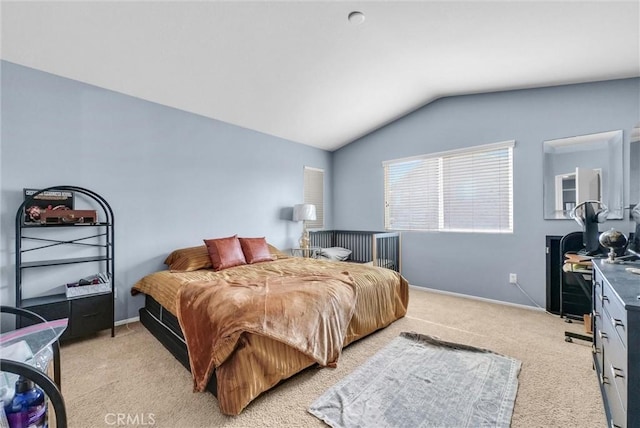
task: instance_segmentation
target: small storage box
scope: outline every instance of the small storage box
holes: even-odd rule
[[[583,315],[583,319],[585,330],[585,332],[588,334],[593,334],[592,330],[592,326],[591,315],[589,314],[585,314]]]
[[[80,285],[66,284],[66,294],[67,298],[71,298],[78,297],[95,294],[110,292],[111,290],[111,285],[109,281],[105,283],[92,284],[84,285]]]

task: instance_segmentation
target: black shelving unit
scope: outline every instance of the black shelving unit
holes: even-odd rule
[[[61,185],[46,188],[38,191],[25,200],[18,208],[15,221],[16,239],[15,289],[16,295],[16,307],[28,309],[49,320],[69,318],[68,327],[61,340],[79,337],[109,328],[112,338],[115,334],[114,315],[114,280],[115,276],[114,245],[114,216],[111,207],[103,197],[89,189],[75,186]],[[66,293],[55,294],[24,299],[23,290],[28,287],[24,280],[24,271],[32,269],[53,269],[58,266],[84,264],[93,262],[97,267],[94,272],[104,272],[110,279],[110,291],[68,298]],[[90,223],[33,224],[24,222],[25,209],[39,194],[49,191],[69,191],[77,195],[84,195],[89,203],[96,209],[98,222]],[[35,256],[26,262],[22,260],[26,253],[35,254],[39,251],[62,246],[83,246],[97,248],[99,254],[94,256],[48,259]],[[81,231],[80,236],[72,239],[58,239],[43,235],[45,230],[63,231],[70,228]],[[36,246],[26,247],[27,241],[35,242]],[[69,278],[69,283],[79,278]]]

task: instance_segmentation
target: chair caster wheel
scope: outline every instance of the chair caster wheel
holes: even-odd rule
[[[572,342],[572,338],[570,337],[565,337],[565,342]]]

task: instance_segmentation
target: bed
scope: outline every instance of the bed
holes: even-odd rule
[[[145,294],[145,306],[139,310],[141,323],[193,374],[195,391],[208,390],[216,396],[222,413],[236,416],[258,395],[313,364],[332,367],[337,364],[343,347],[389,325],[406,314],[408,299],[408,285],[406,280],[394,270],[363,264],[290,257],[269,246],[273,260],[236,266],[217,271],[207,264],[207,246],[175,250],[167,259],[168,269],[145,276],[132,287],[132,294]],[[246,301],[252,301],[255,309],[243,309]],[[319,303],[328,299],[328,304]]]

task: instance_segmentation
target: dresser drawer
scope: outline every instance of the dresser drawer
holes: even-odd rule
[[[612,400],[619,400],[623,411],[626,412],[628,400],[627,393],[627,379],[628,375],[626,355],[626,350],[622,346],[617,335],[613,335],[608,346],[604,346],[603,350],[604,358],[604,368],[603,372],[611,385],[612,396]]]
[[[602,329],[602,315],[598,310],[594,310],[592,314],[593,341],[592,350],[594,357],[594,363],[598,369],[598,373],[603,373],[604,368],[603,361],[603,349],[601,333]]]
[[[612,384],[605,383],[603,387],[606,398],[606,400],[611,418],[609,421],[609,428],[627,428],[627,419],[625,411],[624,411],[618,398],[616,395],[615,388]]]
[[[71,314],[70,318],[71,330],[71,335],[75,337],[80,336],[109,328],[111,328],[113,318],[111,302],[112,294],[105,294],[75,299],[70,301],[71,305]]]
[[[602,307],[602,302],[599,297],[603,294],[602,289],[602,285],[603,279],[599,272],[595,271],[594,277],[593,288],[593,305],[596,311],[601,311]]]
[[[599,298],[602,294],[602,277],[598,275],[597,270],[594,275],[592,302],[593,309],[592,314],[593,329],[594,333],[602,327],[603,313],[602,300]],[[598,343],[597,338],[594,337],[595,340],[594,343]]]
[[[620,344],[620,341],[615,332],[611,331],[613,330],[611,324],[605,320],[603,322],[602,317],[598,317],[598,321],[600,324],[598,329],[595,333],[595,343],[599,344],[606,362],[609,358],[609,353],[615,346]],[[605,317],[606,315],[606,310],[603,310],[602,316]]]
[[[623,346],[627,348],[627,318],[626,311],[623,304],[619,299],[616,293],[611,288],[608,282],[603,281],[602,286],[602,293],[596,294],[596,298],[599,300],[602,307],[602,323],[609,323],[622,342]]]

